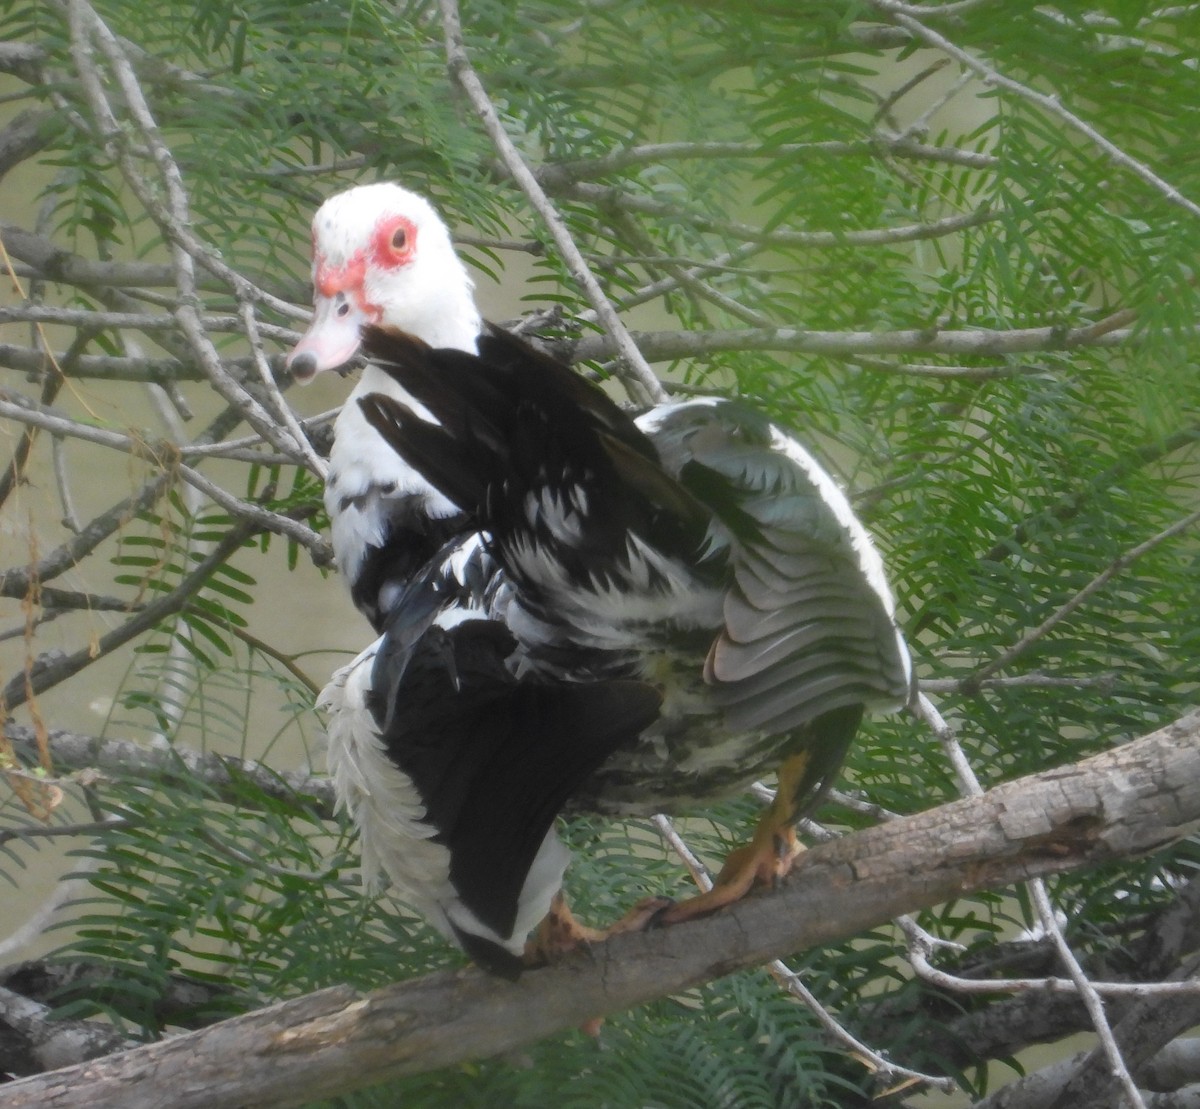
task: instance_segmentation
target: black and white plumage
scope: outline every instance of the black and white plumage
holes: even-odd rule
[[[485,618],[464,589],[453,600],[445,594],[447,582],[459,581],[447,561],[467,570],[454,540],[395,599],[380,638],[350,665],[340,670],[323,697],[332,709],[330,764],[338,794],[361,829],[364,870],[386,872],[418,910],[484,965],[499,973],[514,974],[525,935],[538,923],[561,883],[568,856],[553,832],[553,823],[570,793],[621,744],[656,718],[661,697],[651,686],[631,680],[549,684],[515,676],[506,665],[517,644],[502,622]]]
[[[847,708],[904,701],[910,681],[907,652],[893,621],[879,557],[841,494],[808,454],[759,414],[733,402],[693,401],[659,407],[636,424],[601,391],[502,331],[489,330],[479,341],[479,355],[433,348],[407,337],[372,330],[365,350],[436,422],[421,419],[402,403],[378,393],[358,401],[369,423],[447,498],[465,507],[502,569],[489,616],[503,621],[518,640],[512,666],[551,682],[635,676],[664,690],[662,713],[637,743],[617,751],[573,797],[577,806],[614,813],[676,810],[724,795],[775,768],[789,744],[804,744],[803,731],[827,716],[845,731]]]
[[[838,488],[806,450],[759,414],[732,402],[694,401],[660,406],[634,421],[599,390],[504,332],[480,325],[463,272],[440,222],[426,232],[427,203],[394,186],[375,186],[334,197],[314,220],[317,321],[291,357],[306,370],[324,369],[321,322],[323,288],[362,310],[369,366],[338,423],[327,498],[340,562],[349,570],[353,597],[383,635],[336,677],[323,698],[330,712],[330,762],[340,796],[362,830],[365,867],[383,869],[411,902],[479,958],[514,956],[561,883],[565,858],[551,825],[561,807],[621,814],[679,810],[726,795],[790,759],[788,787],[774,819],[789,826],[830,784],[865,709],[900,705],[910,696],[911,668],[878,554]],[[419,285],[425,307],[395,306],[387,284],[394,270]],[[373,263],[401,225],[405,259],[372,278]],[[367,228],[363,245],[326,211],[332,204]],[[489,835],[519,847],[483,855]],[[457,320],[457,335],[447,340],[446,316]]]

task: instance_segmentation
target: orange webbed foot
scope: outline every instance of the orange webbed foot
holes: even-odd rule
[[[742,899],[758,886],[776,888],[792,869],[796,860],[804,851],[791,825],[775,829],[765,822],[759,826],[751,843],[730,853],[712,888],[708,891],[669,907],[658,916],[656,923],[667,926],[706,916]]]
[[[527,965],[542,965],[555,962],[582,948],[587,949],[615,935],[643,930],[655,924],[658,916],[674,903],[669,898],[653,897],[640,900],[620,919],[605,929],[596,929],[583,924],[573,915],[561,891],[552,901],[549,911],[526,946],[524,958]]]

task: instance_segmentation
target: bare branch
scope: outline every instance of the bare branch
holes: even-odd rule
[[[1106,1062],[1107,1075],[1118,1083],[1132,1109],[1145,1109],[1145,1105],[1114,1035],[1102,999],[1065,939],[1043,881],[1035,878],[1026,883],[1044,932],[1051,937],[1061,961],[1080,994],[1092,1025],[1099,1039],[1099,1050]]]
[[[43,110],[30,110],[17,115],[0,133],[0,177],[48,146],[62,129],[63,121],[56,113]]]
[[[865,140],[772,144],[752,142],[674,142],[646,144],[615,151],[601,158],[548,164],[538,168],[535,174],[544,187],[553,191],[582,180],[599,178],[631,168],[679,160],[719,158],[752,159],[803,158],[810,155],[835,156],[868,156],[881,153],[921,161],[942,162],[984,170],[998,168],[1002,163],[996,156],[949,147],[929,145],[907,138],[883,134]]]
[[[265,795],[275,800],[312,805],[324,819],[333,819],[334,803],[332,783],[324,776],[301,772],[279,772],[253,760],[197,751],[182,744],[175,744],[170,747],[148,747],[132,741],[100,737],[56,729],[49,733],[49,748],[55,766],[64,770],[83,771],[97,770],[112,777],[147,778],[162,782],[171,782],[184,775],[199,779],[219,794],[230,788],[235,778],[248,781]],[[36,738],[31,728],[8,722],[3,728],[3,736],[24,758],[36,755]]]
[[[332,565],[332,546],[320,535],[297,520],[236,497],[191,467],[178,460],[185,451],[165,442],[150,442],[74,421],[43,409],[34,409],[13,403],[0,393],[0,416],[49,431],[53,434],[73,437],[139,457],[150,459],[165,470],[178,476],[235,516],[250,522],[260,529],[283,535],[299,543],[310,551],[318,565]]]
[[[157,331],[178,330],[178,321],[174,315],[167,313],[104,312],[96,310],[35,305],[0,306],[0,324],[12,322],[34,322],[95,329],[107,328],[130,329],[153,332]],[[200,321],[207,331],[238,332],[245,328],[243,316],[223,315],[203,315]],[[300,334],[293,329],[257,322],[258,334],[286,343],[294,342]]]
[[[1149,539],[1122,554],[1040,624],[1026,633],[996,659],[977,670],[967,681],[974,682],[982,681],[1007,667],[1030,647],[1041,639],[1136,560],[1167,541],[1200,523],[1200,508],[1182,518]]]
[[[46,237],[5,222],[0,222],[0,237],[11,256],[25,263],[36,275],[51,281],[87,288],[136,288],[175,287],[174,269],[168,264],[126,261],[104,261],[87,258],[57,246]],[[229,292],[229,284],[208,274],[198,274],[196,287],[204,291]],[[277,296],[297,301],[305,300],[305,289],[298,282],[292,287],[276,289]]]
[[[698,230],[716,233],[731,239],[749,241],[765,246],[822,249],[841,247],[872,247],[940,238],[999,219],[1003,215],[985,205],[971,212],[949,216],[928,222],[894,227],[839,231],[778,229],[767,231],[753,225],[717,220],[704,216],[683,212],[676,206],[617,187],[580,183],[566,186],[559,190],[561,195],[601,206],[668,219],[674,222],[684,220]]]
[[[513,178],[519,185],[549,230],[561,255],[595,311],[628,371],[627,384],[638,401],[662,402],[667,394],[649,367],[576,246],[567,228],[508,136],[483,86],[471,65],[464,43],[456,0],[440,0],[448,64],[451,72],[467,97]]]
[[[0,596],[23,598],[35,583],[51,580],[70,569],[139,513],[148,510],[158,499],[170,484],[170,475],[163,473],[152,478],[137,492],[96,517],[80,532],[42,558],[34,566],[15,568],[0,572]]]
[[[30,698],[65,680],[182,609],[189,599],[205,584],[215,567],[230,557],[257,530],[255,524],[242,520],[235,523],[205,558],[195,564],[194,569],[171,591],[145,606],[123,624],[103,635],[93,644],[88,644],[71,654],[48,653],[35,660],[29,674],[18,674],[0,692],[0,702],[10,711]]]
[[[1090,124],[1064,106],[1056,95],[1043,94],[1003,74],[921,22],[911,14],[915,9],[892,0],[872,0],[873,6],[888,16],[898,25],[929,45],[944,52],[983,79],[988,86],[1000,87],[1039,106],[1049,114],[1083,135],[1115,164],[1135,175],[1170,202],[1182,208],[1194,216],[1200,217],[1200,205],[1190,199],[1146,165],[1115,144]]]
[[[4,1049],[0,1064],[7,1071],[29,1074],[104,1056],[133,1045],[134,1041],[129,1040],[115,1028],[95,1021],[57,1019],[47,1005],[32,1000],[0,985],[0,1023],[7,1034],[0,1037],[0,1044]]]
[[[1137,341],[1137,335],[1130,329],[1118,329],[1096,336],[1089,327],[1071,328],[1047,327],[1000,330],[987,329],[949,330],[936,327],[909,330],[870,332],[804,330],[784,327],[769,329],[733,329],[721,331],[633,332],[633,338],[650,362],[691,358],[731,351],[765,351],[807,353],[855,359],[864,354],[938,354],[991,357],[1036,352],[1123,346]],[[575,360],[594,361],[614,356],[615,348],[607,335],[584,336],[570,348]]]

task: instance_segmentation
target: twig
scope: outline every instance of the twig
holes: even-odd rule
[[[865,1064],[880,1084],[888,1086],[900,1083],[932,1087],[944,1093],[953,1093],[959,1086],[952,1078],[920,1072],[896,1063],[870,1047],[847,1030],[820,1002],[803,982],[799,975],[780,959],[773,959],[766,967],[769,973],[810,1010],[833,1040]]]
[[[664,814],[656,814],[651,818],[661,836],[676,852],[688,870],[696,886],[704,893],[712,887],[712,881],[706,866],[693,852],[676,830],[670,818]]]
[[[98,865],[98,860],[86,858],[75,863],[72,868],[72,877],[57,882],[49,894],[25,922],[0,941],[0,961],[6,962],[16,953],[42,936],[59,910],[72,899],[82,886],[86,884],[86,873]]]
[[[804,984],[798,974],[778,957],[765,964],[766,971],[790,993],[805,1004],[829,1035],[844,1048],[861,1058],[872,1072],[884,1084],[900,1081],[914,1081],[950,1092],[957,1086],[953,1080],[916,1071],[893,1062],[861,1041],[841,1025]],[[707,892],[713,885],[707,869],[678,833],[669,817],[658,813],[652,819],[663,838],[676,852],[684,863],[701,892]]]
[[[156,287],[175,288],[174,270],[170,264],[122,260],[116,261],[99,260],[79,255],[57,245],[43,235],[0,221],[0,235],[11,255],[25,264],[26,275],[87,288],[91,290],[133,288],[145,297],[147,288]],[[229,284],[207,273],[197,274],[197,287],[206,291],[227,292]],[[303,289],[297,284],[293,294],[302,299]],[[303,314],[296,308],[289,315],[302,318]]]
[[[259,433],[276,448],[304,459],[304,448],[282,429],[253,396],[229,375],[203,327],[197,307],[199,303],[194,263],[197,258],[232,285],[240,297],[264,299],[278,310],[294,314],[294,307],[266,294],[223,264],[215,261],[189,231],[190,217],[187,196],[178,166],[159,133],[158,127],[119,42],[86,0],[70,0],[72,56],[101,131],[103,143],[122,168],[123,176],[172,246],[171,251],[178,295],[174,313],[180,328],[213,386],[230,404],[235,406]],[[109,101],[92,56],[92,37],[100,44],[122,92],[130,115],[146,143],[165,189],[165,203],[142,177]]]
[[[872,123],[877,124],[881,121],[891,121],[893,117],[892,112],[896,105],[907,95],[950,64],[946,58],[937,58],[907,79],[885,96],[873,114]],[[905,133],[905,137],[915,129],[910,128]]]
[[[127,312],[38,305],[18,305],[14,306],[0,306],[0,323],[28,322],[90,328],[97,330],[105,328],[126,329],[154,332],[178,329],[178,321],[172,313]],[[218,332],[236,332],[245,329],[245,318],[240,315],[201,315],[200,321],[206,330]],[[256,321],[255,326],[258,333],[283,342],[294,342],[300,334],[293,329]]]
[[[15,567],[0,573],[0,596],[22,598],[27,594],[33,583],[50,581],[74,567],[104,541],[141,512],[148,510],[159,498],[170,484],[170,476],[164,472],[156,475],[137,492],[96,517],[80,532],[43,557],[30,567]]]
[[[872,0],[873,6],[920,40],[944,52],[983,79],[986,84],[1004,89],[1037,105],[1084,136],[1094,145],[1104,152],[1113,163],[1129,171],[1146,183],[1171,203],[1183,208],[1193,216],[1200,217],[1200,207],[1149,167],[1120,148],[1091,125],[1064,106],[1056,96],[1041,93],[1001,73],[969,52],[961,48],[914,17],[913,11],[921,11],[892,0]]]
[[[549,230],[574,279],[578,282],[616,348],[627,371],[627,385],[637,402],[663,402],[667,393],[646,362],[582,256],[568,229],[510,139],[487,93],[472,66],[466,49],[456,0],[439,0],[449,69],[471,104],[508,170]]]
[[[233,861],[250,869],[291,881],[314,883],[324,882],[347,864],[346,860],[338,856],[332,858],[329,866],[318,872],[285,867],[270,863],[264,859],[243,851],[224,841],[219,837],[206,830],[201,830],[200,837],[220,854]]]
[[[131,826],[132,822],[124,817],[115,819],[58,825],[27,825],[0,829],[0,845],[16,840],[51,839],[55,838],[83,836],[114,828],[121,828]]]
[[[634,167],[688,159],[729,158],[762,159],[800,158],[808,155],[841,156],[868,155],[881,152],[914,160],[943,162],[979,169],[995,169],[1002,164],[1000,159],[992,155],[919,143],[904,136],[878,135],[855,141],[835,140],[772,145],[754,142],[674,142],[642,144],[592,159],[548,164],[535,171],[539,182],[551,189],[590,178],[599,178]]]
[[[982,795],[983,790],[953,731],[929,698],[923,693],[918,693],[914,706],[915,715],[924,720],[934,733],[948,758],[958,780],[960,792],[967,797]]]
[[[1009,665],[1100,590],[1119,573],[1145,554],[1200,522],[1199,508],[1144,542],[1122,554],[1065,603],[1035,628],[1029,631],[997,658],[979,669],[967,681],[973,684],[983,681]]]
[[[968,73],[960,75],[956,81],[940,95],[924,106],[922,113],[905,128],[900,137],[905,138],[926,133],[933,117],[975,80],[974,76]]]
[[[259,372],[259,377],[276,410],[291,433],[310,470],[324,480],[327,469],[325,461],[317,455],[295,415],[280,391],[263,350],[260,325],[256,317],[253,303],[248,299],[242,299],[240,305],[240,315],[246,335],[251,347],[254,364]]]
[[[1067,677],[1046,675],[1039,673],[1024,674],[1007,677],[994,677],[978,681],[972,677],[939,679],[935,678],[922,678],[921,689],[928,693],[941,693],[977,692],[981,690],[1020,689],[1111,689],[1119,679],[1117,672],[1107,672],[1102,674],[1085,677]]]
[[[920,977],[936,987],[957,993],[983,995],[987,994],[1041,992],[1079,995],[1079,984],[1073,979],[1050,976],[1033,978],[967,978],[941,970],[930,963],[931,941],[945,943],[931,936],[918,926],[910,929],[911,918],[897,918],[908,940],[909,960]],[[1189,979],[1183,981],[1153,982],[1088,981],[1098,995],[1117,998],[1135,998],[1200,994],[1200,979]]]
[[[331,566],[333,562],[333,552],[330,543],[321,535],[298,520],[236,497],[188,465],[180,463],[174,468],[181,478],[239,519],[253,524],[256,529],[273,532],[291,539],[307,549],[317,566]]]
[[[1044,930],[1053,937],[1060,957],[1082,999],[1116,1076],[1131,1099],[1132,1109],[1145,1109],[1138,1092],[1122,1060],[1104,1011],[1102,1002],[1063,936],[1041,879],[1031,878],[1026,882]],[[983,792],[976,776],[952,731],[930,700],[923,694],[918,694],[917,711],[932,727],[954,769],[962,791],[967,797],[979,797]]]
[[[882,246],[941,238],[1000,219],[1004,213],[993,210],[986,204],[970,212],[927,222],[891,227],[859,229],[841,231],[778,229],[767,231],[751,225],[682,212],[676,207],[653,198],[630,193],[616,187],[581,183],[565,187],[560,193],[569,198],[678,222],[684,220],[699,231],[711,232],[730,238],[757,243],[765,247],[783,247],[821,249]]]
[[[49,736],[50,750],[55,766],[75,770],[94,769],[108,775],[130,778],[174,779],[182,774],[190,775],[205,783],[219,796],[227,795],[233,779],[246,780],[271,800],[312,805],[323,819],[333,819],[334,799],[332,783],[327,776],[298,771],[278,772],[259,762],[199,751],[178,742],[169,747],[150,747],[127,740],[107,738],[54,729]],[[32,728],[10,723],[3,726],[3,735],[23,756],[34,752],[36,742]],[[239,803],[246,804],[245,794],[238,794]]]
[[[239,639],[254,650],[273,660],[283,667],[305,688],[316,698],[319,694],[322,686],[307,675],[296,663],[294,657],[282,653],[265,641],[241,628],[235,626],[231,626],[227,629],[235,638]]]
[[[52,467],[62,510],[61,522],[67,530],[77,533],[82,529],[71,492],[68,470],[66,463],[63,437],[53,435],[51,443]]]
[[[254,523],[257,527],[283,535],[299,543],[311,552],[318,565],[332,565],[332,553],[329,543],[319,534],[297,520],[243,500],[231,494],[193,468],[163,454],[176,450],[173,444],[154,444],[41,411],[30,409],[0,398],[0,416],[11,418],[50,431],[56,435],[70,436],[137,456],[151,459],[171,474],[175,474],[232,514]]]
[[[1036,877],[1026,883],[1043,928],[1053,941],[1060,959],[1078,990],[1111,1068],[1111,1073],[1123,1090],[1132,1109],[1145,1109],[1143,1099],[1126,1065],[1105,1012],[1103,1001],[1067,943],[1058,922],[1043,881]]]
[[[72,56],[93,108],[101,124],[102,138],[106,146],[112,148],[126,173],[129,184],[175,248],[174,265],[177,286],[184,297],[194,292],[193,259],[233,288],[239,298],[262,302],[287,317],[305,319],[308,312],[261,289],[222,261],[189,231],[191,224],[186,191],[177,163],[164,141],[128,57],[124,43],[111,30],[87,0],[70,0],[69,7],[72,36]],[[166,189],[165,207],[136,170],[124,144],[115,141],[124,132],[110,106],[92,60],[90,40],[94,35],[123,94],[130,118],[137,127]]]
[[[194,567],[171,592],[148,604],[123,624],[105,634],[95,642],[65,656],[43,656],[36,660],[27,680],[24,674],[19,675],[0,691],[0,701],[10,710],[26,702],[29,698],[65,680],[182,609],[192,595],[204,586],[215,568],[229,558],[258,528],[248,520],[238,520],[214,547],[212,552]]]
[[[952,14],[958,14],[994,2],[994,0],[947,0],[945,4],[935,5],[925,5],[901,3],[897,0],[895,5],[896,9],[913,16],[940,16]]]

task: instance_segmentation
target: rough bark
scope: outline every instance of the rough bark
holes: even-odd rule
[[[148,1109],[162,1104],[167,1090],[176,1109],[211,1105],[292,1106],[408,1074],[509,1051],[580,1023],[809,946],[843,939],[906,911],[917,910],[975,890],[1152,851],[1200,826],[1200,712],[1127,745],[1076,764],[1005,784],[984,795],[876,827],[815,848],[792,879],[773,895],[753,897],[707,920],[644,934],[623,936],[509,984],[471,969],[399,983],[365,995],[346,987],[328,989],[171,1039],[12,1084],[0,1094],[1,1107]]]

